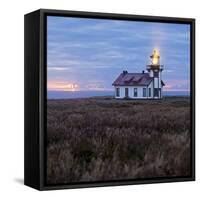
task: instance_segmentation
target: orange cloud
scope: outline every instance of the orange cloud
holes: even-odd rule
[[[48,81],[47,85],[47,89],[53,91],[78,91],[79,89],[79,85],[75,83],[64,82],[60,81]]]

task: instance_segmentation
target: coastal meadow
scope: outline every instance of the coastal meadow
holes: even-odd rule
[[[161,100],[117,100],[111,97],[101,97],[53,100],[47,100],[47,184],[69,183],[93,181],[122,180],[120,179],[138,179],[162,177],[168,177],[189,176],[191,171],[190,166],[190,103],[189,97],[177,97],[165,97]]]

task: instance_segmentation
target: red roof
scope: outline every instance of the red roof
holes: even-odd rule
[[[151,82],[153,79],[153,77],[150,77],[148,73],[132,73],[124,72],[122,73],[118,76],[118,77],[113,83],[112,85],[117,86],[148,86]]]

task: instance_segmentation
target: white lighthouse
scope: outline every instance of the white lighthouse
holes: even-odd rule
[[[161,99],[162,97],[162,89],[164,85],[163,81],[161,80],[161,76],[163,68],[159,61],[160,57],[160,56],[156,50],[154,50],[152,55],[150,56],[151,60],[151,64],[146,67],[147,68],[147,72],[146,73],[143,69],[142,73],[129,73],[128,71],[124,70],[116,79],[113,83],[112,85],[114,86],[115,90],[115,98],[118,99],[128,99],[126,98],[133,99]]]
[[[150,56],[151,60],[151,64],[149,65],[147,65],[147,71],[149,72],[149,76],[153,78],[153,98],[156,99],[161,99],[162,97],[162,87],[164,84],[161,79],[162,77],[163,65],[160,65],[160,56],[158,52],[154,48],[153,54]]]

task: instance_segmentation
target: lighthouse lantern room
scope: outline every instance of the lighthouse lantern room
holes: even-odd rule
[[[153,52],[154,53],[150,56],[151,62],[151,64],[149,65],[147,65],[147,71],[149,72],[149,76],[153,78],[153,96],[156,100],[157,97],[158,99],[162,98],[162,87],[164,83],[163,83],[161,78],[162,78],[163,65],[160,65],[160,56],[157,50],[155,48]]]

